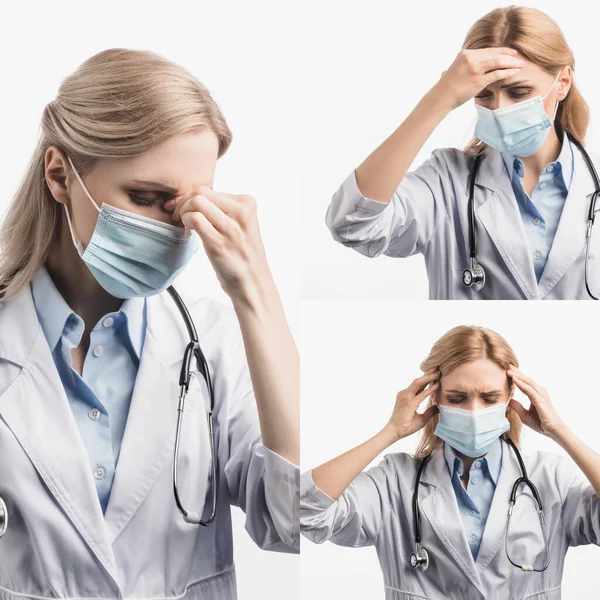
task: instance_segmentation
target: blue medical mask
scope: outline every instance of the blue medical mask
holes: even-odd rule
[[[474,410],[463,409],[446,405],[437,405],[440,411],[438,425],[433,433],[439,437],[455,449],[470,457],[478,457],[488,452],[498,437],[510,429],[510,424],[506,416],[506,411],[508,404],[499,404],[501,405]]]
[[[543,100],[553,88],[560,75],[560,71],[547,93],[494,110],[475,103],[475,107],[479,117],[475,127],[474,135],[485,143],[501,152],[505,152],[514,156],[529,156],[535,153],[543,144],[548,134],[557,112],[559,102],[557,102],[553,117],[549,118],[545,110]]]
[[[68,209],[65,204],[65,209],[72,240],[79,254],[101,286],[111,295],[120,298],[145,297],[160,293],[170,286],[187,264],[199,247],[197,234],[191,230],[164,223],[160,221],[126,211],[103,203],[100,209],[91,196],[69,157],[69,161],[86,194],[99,213],[98,219],[91,239],[85,250],[81,242],[76,242]]]

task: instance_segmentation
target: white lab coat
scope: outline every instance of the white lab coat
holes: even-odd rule
[[[22,600],[26,598],[178,598],[188,600],[236,599],[230,505],[239,505],[246,513],[246,530],[259,546],[270,551],[299,552],[298,512],[299,469],[262,445],[255,399],[235,311],[211,299],[187,300],[213,379],[216,405],[214,415],[218,446],[218,504],[215,521],[208,527],[185,523],[175,504],[172,483],[172,464],[182,355],[189,340],[183,321],[167,292],[148,298],[148,328],[115,477],[106,514],[102,514],[89,460],[47,343],[35,312],[29,285],[14,298],[0,304],[0,494],[6,502],[9,514],[8,531],[0,540],[0,600]],[[194,378],[186,403],[179,458],[179,487],[183,505],[190,511],[201,511],[205,501],[210,507],[210,450],[205,406],[210,406],[203,377]]]
[[[505,550],[505,533],[510,495],[514,482],[521,474],[515,453],[503,440],[502,467],[476,560],[472,557],[442,448],[436,449],[424,470],[419,488],[422,545],[429,552],[430,564],[426,571],[413,570],[408,559],[414,548],[412,497],[419,461],[404,452],[389,454],[376,466],[360,474],[336,502],[314,485],[310,470],[301,475],[300,510],[301,532],[313,542],[322,543],[328,540],[342,546],[356,547],[374,545],[382,567],[386,600],[519,600],[527,598],[538,600],[556,600],[561,598],[561,583],[564,559],[569,546],[588,544],[600,545],[600,500],[591,485],[570,458],[538,451],[523,457],[530,478],[538,489],[544,506],[550,563],[542,573],[525,573],[508,562]],[[528,488],[521,485],[518,493],[528,495],[517,500],[511,522],[509,552],[514,562],[542,567],[545,554],[536,507]],[[373,590],[372,598],[377,597],[377,590]]]
[[[406,257],[420,253],[424,255],[429,281],[429,297],[433,299],[589,299],[584,282],[585,248],[588,209],[595,185],[580,150],[569,141],[573,149],[574,161],[573,177],[547,263],[539,283],[535,276],[533,257],[514,193],[500,152],[490,147],[478,170],[474,195],[478,261],[486,270],[486,285],[479,293],[462,284],[462,273],[469,265],[468,204],[470,173],[473,161],[457,148],[438,149],[417,169],[406,174],[389,204],[361,196],[353,170],[334,195],[326,213],[326,222],[335,240],[369,257],[379,256]],[[596,230],[592,238],[589,266],[590,285],[595,296],[600,296],[600,231]],[[600,172],[600,156],[590,153],[596,168]]]

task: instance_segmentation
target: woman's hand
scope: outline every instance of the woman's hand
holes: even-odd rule
[[[516,411],[523,423],[534,430],[549,437],[553,438],[556,433],[563,430],[567,427],[555,410],[551,403],[548,392],[546,389],[538,385],[530,378],[526,376],[516,367],[512,365],[507,371],[507,375],[512,378],[515,385],[530,399],[531,403],[529,409],[525,409],[521,403],[511,397],[509,407]]]
[[[409,436],[422,428],[433,416],[439,412],[437,405],[433,405],[421,414],[416,411],[423,400],[439,388],[440,372],[435,368],[428,371],[422,376],[414,380],[409,387],[397,393],[395,406],[387,427],[394,432],[398,440]]]
[[[265,277],[270,277],[267,261],[258,225],[255,200],[249,195],[234,195],[217,192],[207,187],[202,187],[199,194],[188,194],[166,204],[165,208],[173,211],[173,219],[196,231],[200,237],[204,247],[223,289],[232,299],[247,294],[250,288]]]
[[[511,48],[500,47],[470,50],[462,49],[448,70],[444,72],[437,86],[441,93],[446,95],[451,104],[451,108],[456,108],[473,97],[487,86],[499,80],[519,73],[524,61],[517,57],[517,51]]]

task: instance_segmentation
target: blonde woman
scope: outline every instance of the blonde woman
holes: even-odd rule
[[[583,145],[589,120],[588,107],[574,83],[575,59],[558,25],[540,10],[518,6],[495,9],[472,25],[456,58],[401,125],[348,176],[333,197],[326,213],[326,222],[336,240],[368,257],[424,255],[431,299],[597,299],[600,294],[600,235],[592,236],[589,245],[587,232],[596,207],[594,193],[600,186],[593,171],[600,168],[600,156],[588,154]],[[409,167],[435,128],[452,110],[473,99],[477,121],[473,139],[466,149],[448,148],[435,149],[430,158],[412,172]]]
[[[547,391],[520,371],[515,353],[500,335],[483,327],[459,326],[442,335],[420,367],[425,373],[397,395],[392,417],[379,433],[359,446],[301,476],[301,533],[316,543],[330,542],[349,547],[375,546],[381,566],[387,600],[407,600],[431,598],[498,600],[524,598],[559,599],[564,559],[569,546],[600,543],[600,455],[575,436],[554,409]],[[557,442],[572,458],[539,451],[520,458],[519,441],[522,423]],[[397,440],[407,437],[422,429],[416,455],[400,452],[387,454],[379,464],[363,472],[367,465]],[[517,387],[531,399],[529,410],[512,397]],[[417,413],[420,403],[430,396],[426,411]],[[531,484],[518,481],[526,473]],[[516,501],[509,515],[511,493]]]
[[[1,227],[0,387],[0,598],[139,598],[232,599],[236,597],[230,506],[245,510],[247,532],[262,549],[298,553],[299,544],[297,527],[299,359],[261,243],[254,199],[213,190],[216,163],[231,144],[231,132],[209,91],[186,70],[151,52],[112,48],[90,58],[62,82],[57,97],[44,108],[39,144]],[[165,291],[201,246],[205,251],[233,307],[205,298],[185,299],[205,363],[192,343],[190,390],[182,410],[180,371],[191,336],[175,298]],[[175,499],[172,468],[176,464],[178,476]],[[174,452],[176,429],[180,433],[177,461]]]

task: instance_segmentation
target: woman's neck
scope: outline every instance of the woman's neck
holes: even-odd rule
[[[101,317],[110,312],[118,311],[123,303],[122,299],[114,297],[102,288],[81,258],[74,246],[64,219],[63,218],[60,235],[51,248],[45,263],[45,267],[52,278],[55,285],[71,309],[83,319],[86,325],[86,332],[92,329]]]
[[[546,139],[541,147],[537,152],[530,156],[519,158],[523,163],[525,170],[525,177],[529,176],[533,178],[537,181],[543,169],[551,162],[556,161],[561,151],[562,143],[562,135],[559,139],[555,125],[550,130]]]

